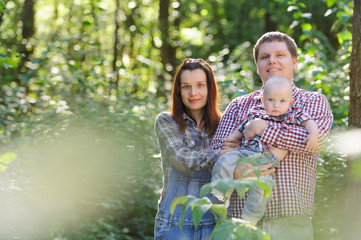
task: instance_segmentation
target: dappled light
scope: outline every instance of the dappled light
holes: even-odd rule
[[[294,38],[298,46],[298,60],[294,78],[295,86],[324,94],[329,102],[334,116],[331,135],[317,162],[316,214],[313,220],[315,240],[350,239],[360,233],[357,224],[361,220],[349,212],[361,210],[357,201],[361,196],[353,195],[352,189],[361,187],[361,133],[358,129],[348,130],[350,102],[356,97],[352,93],[356,88],[350,86],[350,68],[352,44],[352,15],[355,11],[353,0],[311,0],[270,1],[200,0],[195,1],[145,0],[32,1],[28,0],[11,1],[0,0],[0,239],[109,239],[148,240],[153,239],[154,218],[162,184],[162,166],[154,130],[154,120],[158,113],[169,110],[173,79],[177,67],[185,57],[202,58],[209,62],[214,71],[220,92],[219,109],[223,111],[233,99],[261,88],[262,82],[258,74],[252,51],[256,41],[264,32],[278,30]],[[231,219],[224,227],[236,226],[239,222]],[[263,234],[252,230],[258,240]]]

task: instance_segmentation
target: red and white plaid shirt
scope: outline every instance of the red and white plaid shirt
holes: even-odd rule
[[[272,198],[268,205],[264,218],[266,220],[298,215],[313,215],[314,211],[314,195],[316,183],[316,172],[318,153],[305,150],[305,145],[304,140],[308,134],[305,128],[300,126],[271,121],[267,121],[267,126],[262,136],[261,141],[266,144],[290,151],[281,163],[280,167],[276,169],[275,176],[276,187],[273,189]],[[293,97],[295,100],[293,106],[299,108],[303,112],[309,114],[319,127],[319,143],[321,147],[324,144],[330,132],[333,119],[333,116],[328,102],[324,95],[296,88],[293,82]],[[228,106],[219,124],[216,132],[212,141],[212,148],[217,149],[221,148],[223,143],[223,139],[229,136],[230,134],[246,116],[250,108],[261,104],[262,89],[246,95],[236,98]],[[228,209],[228,216],[237,218],[241,217],[244,200],[239,198],[237,194],[233,193],[230,200],[230,206]]]

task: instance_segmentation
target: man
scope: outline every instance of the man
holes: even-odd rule
[[[274,146],[277,151],[288,151],[287,155],[275,172],[275,178],[276,186],[273,190],[271,200],[268,205],[263,219],[258,225],[275,240],[306,240],[313,239],[313,234],[311,218],[314,212],[314,196],[316,181],[316,172],[318,153],[305,150],[307,133],[304,127],[259,119],[249,121],[244,130],[246,135],[251,136],[259,135],[263,143]],[[267,32],[257,42],[253,51],[258,73],[264,83],[273,76],[280,76],[289,80],[292,84],[293,89],[294,107],[298,107],[303,112],[309,114],[316,123],[319,131],[319,145],[324,144],[330,131],[333,119],[329,104],[324,95],[318,93],[305,91],[296,87],[293,82],[294,71],[297,67],[297,47],[293,39],[287,35],[279,32]],[[235,139],[227,138],[230,134],[246,115],[250,108],[261,104],[261,98],[262,90],[258,90],[247,95],[236,98],[228,106],[219,124],[211,144],[214,149],[235,147]],[[235,193],[231,196],[228,217],[240,218],[245,199],[240,199]],[[243,170],[239,164],[234,173],[234,177],[240,177]],[[270,163],[266,167],[271,167]]]

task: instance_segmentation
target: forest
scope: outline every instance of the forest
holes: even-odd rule
[[[331,135],[318,160],[315,207],[316,211],[313,221],[315,240],[358,240],[361,211],[358,202],[361,196],[361,131],[361,0],[351,0],[156,0],[0,0],[0,213],[0,239],[102,239],[113,240],[153,239],[153,226],[162,184],[162,173],[160,155],[154,131],[154,120],[159,113],[169,109],[173,75],[184,57],[203,58],[210,63],[215,73],[220,93],[220,108],[223,112],[232,99],[261,88],[262,82],[257,74],[252,52],[256,40],[264,33],[270,31],[281,31],[294,38],[298,46],[298,63],[294,81],[297,87],[323,93],[330,103],[334,119]]]

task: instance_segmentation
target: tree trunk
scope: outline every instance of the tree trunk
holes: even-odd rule
[[[115,75],[115,81],[114,83],[116,91],[118,94],[119,80],[119,73],[118,73],[116,64],[118,59],[118,54],[119,36],[118,38],[119,30],[119,20],[118,22],[119,10],[120,6],[119,5],[119,0],[115,0],[116,4],[116,8],[114,14],[114,21],[115,27],[114,36],[113,55],[112,69]]]
[[[161,37],[162,45],[160,48],[161,61],[167,75],[161,74],[159,77],[156,96],[167,96],[168,93],[165,93],[169,90],[165,87],[167,81],[171,80],[173,74],[174,74],[176,66],[176,57],[175,59],[176,49],[170,44],[169,27],[170,24],[168,19],[169,15],[169,8],[170,0],[160,0],[159,5],[159,29],[161,33]]]
[[[169,5],[170,1],[168,0],[160,0],[160,5],[159,10],[160,8],[159,17],[159,26],[161,33],[161,38],[162,42],[161,51],[160,56],[161,54],[162,63],[165,69],[168,73],[172,73],[174,70],[176,66],[175,52],[175,48],[172,47],[170,43],[169,28],[169,23],[168,19],[169,15]]]
[[[360,109],[361,103],[361,0],[354,0],[354,13],[352,23],[353,28],[352,33],[352,47],[350,67],[350,73],[349,71],[350,79],[350,96],[349,117],[348,121],[349,123],[349,127],[354,128],[361,128],[361,107]]]
[[[361,57],[361,0],[354,0],[354,9],[352,21],[352,47],[350,67],[350,94],[349,119],[349,128],[358,128],[358,130],[353,130],[353,132],[358,132],[359,136],[361,135],[360,129],[361,127]],[[361,166],[361,155],[356,156],[348,156],[347,161],[347,179],[348,201],[345,203],[348,209],[347,222],[345,229],[346,237],[345,239],[359,239],[361,231],[357,224],[361,221],[361,209],[359,205],[361,197],[361,176],[360,172]],[[360,140],[356,138],[351,138],[351,141],[359,142]]]
[[[21,80],[22,74],[26,72],[27,72],[27,70],[25,66],[25,63],[31,59],[31,56],[34,50],[34,46],[30,45],[27,46],[27,44],[35,32],[35,19],[34,4],[34,0],[25,0],[23,7],[22,18],[22,20],[21,18],[23,24],[22,29],[22,36],[23,40],[20,46],[19,53],[24,55],[24,56],[21,62],[19,63],[18,68],[18,75],[16,79],[18,85],[23,85],[27,86],[26,82],[22,82],[25,80]]]
[[[276,31],[277,29],[277,23],[272,20],[271,18],[272,14],[268,11],[266,11],[265,16],[265,28],[264,32]]]

